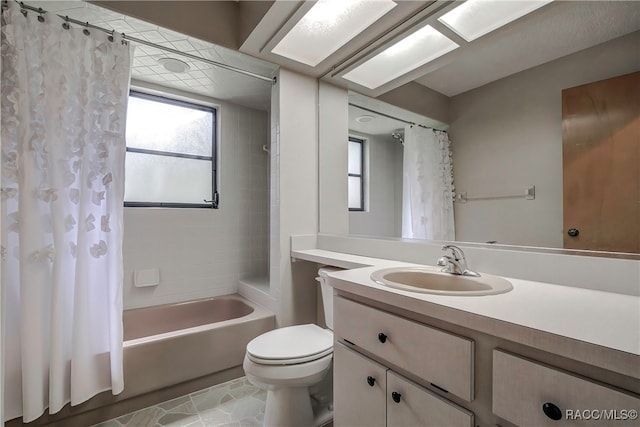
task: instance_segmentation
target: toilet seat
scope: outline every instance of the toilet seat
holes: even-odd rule
[[[255,363],[269,365],[290,365],[308,362],[321,358],[333,352],[333,335],[331,331],[323,329],[314,324],[305,324],[277,329],[258,336],[247,344],[247,357]]]

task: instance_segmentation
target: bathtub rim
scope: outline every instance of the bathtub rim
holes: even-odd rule
[[[168,306],[190,304],[200,301],[206,301],[216,299],[233,299],[241,301],[253,309],[253,311],[243,316],[216,322],[168,332],[127,340],[123,340],[123,349],[136,347],[150,342],[161,341],[178,337],[184,335],[197,333],[222,328],[233,325],[243,321],[247,321],[269,317],[275,315],[273,312],[251,301],[237,293],[233,293],[211,297],[173,303],[168,303],[150,307],[158,308],[164,306]],[[130,310],[140,310],[148,307],[131,308]]]

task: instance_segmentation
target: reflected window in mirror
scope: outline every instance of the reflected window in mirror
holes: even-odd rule
[[[364,169],[365,151],[365,140],[353,137],[349,137],[348,144],[348,205],[349,211],[365,211],[365,173]]]

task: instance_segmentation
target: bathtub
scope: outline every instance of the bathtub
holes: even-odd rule
[[[275,327],[275,316],[270,312],[238,295],[234,294],[212,298],[145,308],[125,310],[123,314],[124,338],[123,356],[125,388],[122,397],[129,397],[146,393],[233,368],[242,365],[247,343],[255,337]]]
[[[239,377],[243,375],[242,364],[247,343],[255,337],[276,327],[274,313],[235,294],[217,297],[187,302],[127,310],[123,314],[124,338],[123,349],[124,391],[115,397],[110,391],[102,392],[84,403],[76,406],[67,405],[57,414],[46,414],[31,423],[23,424],[21,418],[8,421],[6,427],[44,426],[51,427],[84,427],[91,425]]]

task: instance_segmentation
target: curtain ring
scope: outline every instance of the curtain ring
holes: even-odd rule
[[[23,14],[24,18],[25,16],[26,18],[28,13],[26,9],[21,9],[21,11],[19,11]]]
[[[113,43],[114,39],[113,35],[115,34],[115,30],[112,30],[110,36],[109,34],[108,39],[111,43],[112,41]]]
[[[45,19],[41,14],[37,16],[39,17],[37,18],[40,23],[45,22]]]
[[[66,22],[62,23],[62,25],[63,29],[68,30],[70,29],[70,25]]]

